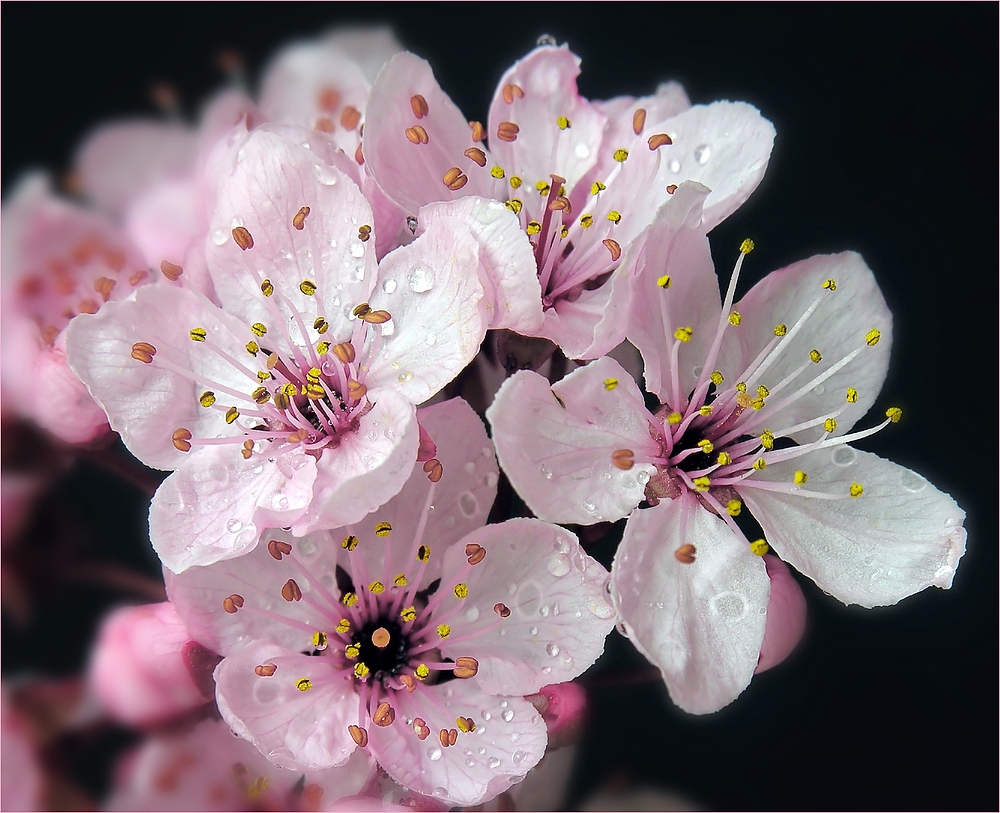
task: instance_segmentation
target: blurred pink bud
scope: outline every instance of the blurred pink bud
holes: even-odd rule
[[[804,635],[807,615],[806,602],[803,592],[786,564],[776,556],[768,554],[764,558],[766,571],[771,583],[764,637],[755,673],[763,672],[779,664],[789,656]]]
[[[588,702],[585,690],[578,684],[570,682],[545,686],[537,694],[527,697],[546,721],[548,733],[548,749],[552,750],[575,742],[581,735],[588,711]]]
[[[86,443],[109,432],[108,420],[104,412],[92,398],[84,384],[69,367],[65,352],[65,334],[60,334],[54,346],[42,349],[37,357],[33,375],[37,386],[34,399],[34,416],[39,424],[47,428],[63,440],[70,443]]]
[[[221,658],[193,640],[171,603],[164,603],[122,608],[112,613],[104,622],[91,660],[90,679],[98,697],[112,717],[123,723],[140,727],[161,723],[204,704],[214,697],[213,669]]]

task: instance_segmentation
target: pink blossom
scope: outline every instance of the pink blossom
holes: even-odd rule
[[[696,179],[713,187],[706,215],[711,228],[744,202],[763,176],[775,130],[752,106],[728,102],[692,107],[678,84],[663,85],[654,96],[591,102],[579,96],[576,83],[580,60],[565,47],[542,45],[510,68],[501,79],[489,112],[488,126],[468,121],[438,85],[427,62],[409,53],[398,54],[386,64],[371,91],[364,137],[366,167],[388,196],[411,215],[431,201],[465,201],[469,212],[485,205],[482,198],[498,200],[513,213],[519,246],[529,247],[509,273],[522,304],[490,325],[554,340],[572,358],[595,358],[622,342],[631,287],[628,278],[637,259],[628,249],[683,180]]]
[[[105,619],[91,657],[90,678],[98,699],[115,719],[128,725],[142,727],[162,723],[209,702],[214,694],[212,671],[220,658],[194,641],[171,604],[166,603],[120,608]]]
[[[164,266],[177,283],[139,294],[73,326],[69,350],[70,360],[134,455],[151,467],[175,471],[155,494],[150,513],[151,542],[166,566],[176,572],[247,552],[267,527],[290,527],[295,536],[356,521],[398,492],[408,476],[419,447],[415,408],[451,380],[475,356],[487,328],[478,269],[479,244],[457,218],[440,217],[416,241],[389,254],[379,265],[374,254],[371,210],[355,183],[335,166],[339,152],[309,150],[286,137],[302,131],[264,126],[220,146],[210,165],[219,181],[203,251],[218,305],[185,281],[182,269]]]
[[[764,635],[755,674],[768,670],[779,664],[789,656],[802,638],[806,631],[807,611],[806,599],[791,570],[783,561],[773,554],[766,554],[763,559],[770,584]]]
[[[422,410],[419,419],[435,439],[441,476],[435,483],[424,474],[428,464],[417,463],[404,489],[381,508],[355,524],[293,540],[279,531],[246,556],[167,576],[168,593],[191,630],[204,644],[226,656],[215,672],[219,707],[228,723],[279,766],[314,771],[343,763],[359,747],[367,749],[394,781],[417,792],[454,805],[475,805],[506,790],[540,760],[546,747],[545,724],[527,698],[554,680],[574,678],[598,658],[615,616],[605,597],[606,570],[583,552],[572,533],[537,520],[519,519],[483,527],[497,490],[497,465],[481,419],[459,398]]]
[[[710,191],[699,184],[683,185],[644,240],[629,338],[644,355],[646,386],[663,404],[653,414],[646,410],[640,390],[617,363],[605,357],[579,369],[555,385],[530,372],[518,373],[504,385],[489,412],[501,462],[517,490],[537,516],[550,521],[589,523],[630,515],[613,567],[612,592],[625,630],[639,650],[660,667],[674,701],[688,711],[706,714],[731,702],[748,684],[762,654],[770,585],[761,556],[770,546],[783,559],[840,600],[868,607],[891,604],[929,586],[949,587],[965,547],[964,513],[954,500],[911,471],[847,445],[898,421],[901,410],[888,408],[885,420],[870,429],[849,431],[876,400],[888,366],[892,318],[869,268],[857,253],[817,256],[770,274],[734,306],[734,293],[742,262],[754,245],[745,241],[724,301],[720,301],[701,210]],[[751,510],[768,540],[749,540],[736,521],[744,506]],[[643,499],[651,507],[632,511]]]
[[[44,809],[44,777],[38,754],[38,747],[28,721],[9,702],[7,693],[3,691],[0,695],[0,729],[3,741],[0,782],[0,807],[7,811],[28,811]]]

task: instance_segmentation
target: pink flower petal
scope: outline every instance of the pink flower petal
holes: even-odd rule
[[[962,523],[966,514],[950,496],[938,490],[918,474],[869,453],[840,445],[767,467],[752,479],[790,484],[795,470],[805,471],[809,478],[804,490],[845,496],[853,482],[865,488],[859,497],[834,500],[810,499],[791,490],[787,493],[741,487],[740,495],[762,526],[768,542],[783,559],[844,603],[868,607],[889,605],[930,586],[950,588],[959,560],[965,551],[966,533]]]
[[[500,628],[468,640],[444,641],[440,651],[447,657],[471,656],[480,661],[476,682],[485,691],[495,694],[527,695],[554,681],[569,680],[584,672],[603,651],[605,638],[614,625],[614,611],[606,599],[607,570],[583,551],[573,533],[534,519],[513,519],[478,530],[464,539],[465,545],[476,544],[486,549],[486,558],[461,579],[468,587],[468,596],[462,600],[452,593],[443,601],[441,613],[456,607],[464,608],[463,636],[496,626]],[[441,590],[451,590],[455,584],[448,584],[448,574],[464,573],[465,547],[459,544],[446,553]],[[510,616],[499,620],[493,608],[499,602],[510,608]]]
[[[607,117],[604,141],[605,147],[611,146],[611,150],[635,135],[634,130],[636,112],[640,109],[645,110],[644,130],[648,130],[647,136],[655,131],[653,125],[690,109],[691,103],[682,85],[674,80],[659,85],[656,92],[653,96],[640,97],[622,96],[606,100],[594,101],[595,106]],[[600,165],[611,167],[606,161],[607,151],[602,151]]]
[[[769,554],[764,557],[765,566],[771,585],[767,611],[764,638],[755,674],[766,671],[784,661],[793,651],[805,633],[807,616],[807,605],[803,592],[786,564],[776,556]]]
[[[761,652],[770,584],[763,563],[723,522],[701,506],[693,495],[685,494],[652,508],[638,511],[630,517],[612,569],[612,595],[628,636],[639,651],[660,668],[672,700],[686,712],[701,714],[717,711],[733,701],[748,686]],[[682,551],[695,557],[693,562],[680,561],[677,554],[684,545],[693,546],[694,551]]]
[[[397,694],[396,721],[388,727],[371,726],[368,748],[389,775],[399,783],[427,796],[445,800],[456,806],[472,806],[498,795],[520,779],[542,758],[546,743],[545,725],[531,704],[521,697],[499,697],[486,694],[470,680],[459,680],[414,692]],[[472,717],[476,731],[460,734],[456,746],[441,748],[437,732],[456,728],[456,716]],[[432,731],[422,742],[405,720],[421,717]]]
[[[69,366],[64,349],[65,337],[63,332],[55,346],[44,349],[37,357],[34,370],[34,408],[32,416],[37,423],[60,439],[70,443],[84,443],[109,432],[108,419],[102,408],[96,403],[84,384]]]
[[[627,471],[614,466],[612,455],[618,450],[631,450],[641,462],[643,452],[655,454],[657,448],[649,433],[649,416],[644,407],[641,392],[627,372],[607,356],[581,368],[551,387],[546,379],[527,370],[514,374],[501,388],[486,414],[493,428],[498,457],[512,484],[536,516],[551,522],[591,524],[602,520],[615,520],[627,515],[643,498],[644,487],[637,475],[654,473],[653,465],[640,462]]]

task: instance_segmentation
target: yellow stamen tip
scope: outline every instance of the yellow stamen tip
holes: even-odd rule
[[[794,473],[793,480],[794,484],[798,486],[804,485],[808,481],[808,476],[805,472],[801,471],[797,471]]]
[[[674,338],[682,342],[686,343],[691,340],[693,333],[693,329],[689,327],[679,327],[674,333]]]
[[[748,238],[741,242],[740,248],[740,252],[745,255],[750,253],[754,249],[755,245],[751,239]]]
[[[728,317],[729,324],[733,326],[739,326],[742,321],[742,317],[739,312],[733,311],[735,312],[730,313]]]
[[[849,403],[857,403],[859,394],[855,388],[848,388],[846,392],[846,401]]]
[[[613,391],[617,387],[619,383],[618,379],[614,378],[605,379],[603,383],[606,390],[609,391]]]
[[[711,484],[710,478],[706,476],[702,476],[694,479],[693,482],[696,492],[703,493],[709,491]]]
[[[759,539],[750,543],[751,551],[758,556],[763,556],[770,551],[769,544],[763,539]]]
[[[879,342],[881,335],[880,330],[872,328],[866,335],[865,340],[867,346],[875,346]]]
[[[657,285],[662,288],[666,289],[670,288],[672,284],[672,280],[671,276],[667,275],[663,275],[657,279]]]
[[[902,410],[897,407],[891,407],[885,411],[886,417],[889,418],[892,423],[897,423],[901,420],[902,414]]]
[[[667,416],[667,420],[668,424],[673,425],[677,425],[682,421],[683,417],[680,412],[672,412]]]
[[[863,493],[864,489],[861,484],[856,482],[851,484],[849,491],[851,497],[854,498],[860,497]]]
[[[451,633],[451,629],[449,625],[445,624],[441,624],[437,626],[436,631],[439,637],[443,639],[449,637]]]

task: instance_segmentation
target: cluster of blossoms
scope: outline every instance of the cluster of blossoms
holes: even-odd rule
[[[726,101],[694,106],[673,82],[647,97],[589,101],[577,92],[579,61],[567,47],[545,40],[501,77],[485,123],[467,120],[437,83],[427,62],[382,38],[353,51],[348,40],[333,38],[283,51],[266,74],[258,101],[230,92],[211,102],[199,128],[130,126],[100,132],[81,154],[81,182],[103,213],[58,200],[35,179],[4,210],[4,401],[68,443],[85,443],[114,430],[139,462],[169,473],[151,500],[148,535],[163,567],[169,603],[109,623],[91,669],[104,701],[119,718],[141,727],[196,708],[215,718],[149,745],[112,804],[125,810],[152,794],[164,805],[259,805],[313,810],[368,803],[426,810],[483,804],[514,787],[542,760],[553,731],[552,697],[598,659],[615,624],[661,672],[674,703],[692,713],[714,712],[735,700],[756,672],[780,660],[801,634],[803,603],[784,561],[845,603],[886,606],[931,585],[949,587],[964,547],[963,511],[920,476],[849,445],[901,419],[896,407],[867,429],[851,429],[875,404],[888,367],[892,319],[870,269],[856,253],[815,257],[772,273],[736,302],[739,273],[754,244],[746,240],[722,296],[706,234],[745,202],[764,175],[775,129],[750,105]],[[610,572],[563,525],[593,525],[628,518]],[[645,381],[608,355],[627,340],[641,355]],[[515,516],[495,497],[505,476],[532,515]],[[486,420],[460,396],[476,374]],[[510,376],[497,385],[496,353]],[[137,154],[150,156],[141,174],[131,164]]]

